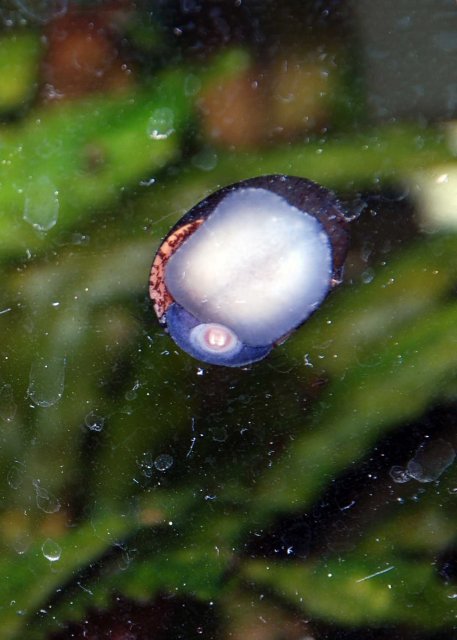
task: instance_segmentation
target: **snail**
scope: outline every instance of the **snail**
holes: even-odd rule
[[[197,204],[179,220],[164,239],[153,260],[149,283],[149,293],[158,319],[179,347],[195,358],[206,363],[234,367],[244,366],[262,359],[277,345],[281,343],[318,308],[331,290],[340,283],[349,241],[348,219],[342,206],[331,192],[308,179],[281,175],[267,175],[246,180],[227,186],[213,193]]]

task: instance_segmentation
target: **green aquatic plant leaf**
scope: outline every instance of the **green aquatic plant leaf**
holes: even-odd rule
[[[0,113],[10,113],[14,110],[21,110],[32,98],[37,88],[40,57],[43,49],[39,34],[26,31],[20,31],[9,34],[3,33],[0,37],[0,69],[8,69],[8,73],[3,73],[2,82],[0,88]]]
[[[303,426],[303,432],[277,460],[257,488],[255,502],[258,509],[266,515],[276,511],[294,511],[308,506],[325,486],[327,478],[333,478],[368,453],[378,439],[406,421],[419,417],[429,404],[439,399],[441,381],[454,372],[457,365],[456,332],[457,304],[445,304],[415,318],[414,323],[392,335],[386,336],[373,347],[371,355],[373,361],[372,365],[354,364],[339,378],[335,378],[320,397],[314,414]],[[271,486],[275,486],[275,492],[271,493]]]
[[[326,140],[311,140],[304,146],[289,145],[259,152],[241,152],[221,154],[216,168],[213,174],[221,177],[230,175],[230,183],[257,175],[281,173],[306,177],[326,186],[340,190],[373,188],[379,182],[398,185],[399,181],[411,175],[414,170],[442,163],[454,161],[454,157],[447,144],[446,135],[443,131],[400,124],[399,126],[387,126],[377,129],[368,129],[357,134],[336,136]]]
[[[453,596],[453,588],[444,586],[440,581],[432,562],[400,558],[391,552],[388,556],[366,555],[355,552],[318,561],[298,562],[253,561],[246,563],[241,573],[245,581],[256,590],[268,589],[292,606],[301,610],[308,616],[315,616],[328,622],[354,627],[386,625],[394,623],[424,630],[439,630],[453,624],[455,612],[450,600]]]
[[[185,123],[188,119],[190,106],[184,95],[185,74],[179,71],[169,71],[157,80],[153,87],[131,95],[111,98],[99,97],[83,103],[68,103],[46,111],[2,132],[0,140],[6,161],[0,190],[1,220],[0,256],[36,250],[51,239],[44,234],[54,229],[68,229],[83,217],[91,217],[101,208],[118,202],[125,187],[158,170],[179,156],[181,144],[179,140]]]
[[[23,120],[2,129],[0,135],[3,163],[0,187],[0,259],[44,250],[52,244],[60,232],[71,230],[83,222],[87,225],[103,211],[118,205],[127,190],[153,183],[157,172],[181,158],[186,127],[195,120],[195,102],[197,97],[188,92],[189,76],[201,87],[219,73],[229,74],[246,63],[248,56],[241,50],[234,49],[217,56],[212,64],[203,70],[182,66],[163,71],[142,86],[125,93],[93,97],[34,110]]]
[[[82,526],[50,539],[43,531],[35,533],[35,538],[27,549],[19,554],[13,549],[7,549],[3,546],[0,562],[0,573],[3,582],[0,587],[1,609],[1,625],[2,637],[7,640],[23,636],[30,622],[67,581],[72,580],[79,571],[86,568],[123,539],[126,533],[136,526],[131,522],[115,516],[105,517],[98,520],[94,519]]]
[[[285,346],[292,355],[307,354],[308,364],[331,375],[342,375],[348,367],[357,365],[369,367],[376,365],[377,347],[389,339],[390,332],[396,332],[422,318],[423,314],[441,304],[452,292],[457,280],[457,235],[437,235],[416,242],[375,270],[369,284],[344,285],[330,297],[326,303],[293,337]]]
[[[49,264],[16,275],[8,295],[19,291],[26,308],[34,308],[38,319],[47,317],[44,311],[56,296],[60,302],[54,326],[47,321],[49,355],[65,352],[72,394],[63,397],[52,408],[33,410],[37,418],[34,444],[22,442],[24,465],[32,478],[41,478],[42,487],[62,501],[64,486],[73,472],[78,476],[79,425],[89,397],[100,400],[99,390],[92,397],[94,381],[114,366],[110,355],[93,374],[87,364],[101,346],[103,351],[113,337],[122,345],[120,338],[134,328],[134,338],[123,343],[127,354],[137,353],[129,379],[142,381],[136,397],[118,396],[116,406],[108,393],[103,411],[112,412],[101,432],[93,433],[105,445],[96,447],[89,458],[96,472],[85,472],[86,512],[91,514],[92,523],[108,517],[122,524],[118,538],[120,546],[141,527],[142,518],[131,517],[131,507],[154,514],[158,523],[168,520],[187,534],[176,539],[181,551],[169,543],[169,573],[159,559],[150,559],[140,538],[138,553],[125,574],[116,568],[86,585],[91,593],[79,594],[85,602],[72,610],[76,618],[95,602],[107,607],[112,588],[135,598],[148,597],[175,584],[178,574],[189,575],[188,588],[202,598],[217,596],[222,588],[218,581],[230,561],[231,549],[242,548],[247,532],[266,525],[280,513],[292,513],[310,506],[331,480],[370,451],[379,437],[421,413],[430,402],[440,397],[440,381],[456,368],[455,350],[449,348],[455,341],[456,306],[445,299],[452,280],[452,260],[443,260],[441,277],[431,278],[428,300],[422,305],[411,305],[411,310],[391,325],[387,336],[380,327],[369,334],[372,362],[362,362],[342,343],[338,346],[346,368],[329,368],[330,382],[318,397],[312,413],[303,413],[298,403],[286,426],[296,433],[279,456],[272,456],[270,465],[254,459],[252,445],[238,448],[237,465],[251,463],[251,473],[234,474],[224,441],[203,440],[192,450],[192,415],[201,416],[201,403],[214,384],[215,394],[222,381],[217,372],[205,384],[205,390],[186,400],[197,365],[187,359],[177,366],[178,355],[161,355],[162,347],[169,339],[152,331],[153,347],[139,329],[142,318],[137,317],[133,328],[120,302],[142,292],[141,275],[151,259],[149,242],[129,242],[97,257],[87,246],[62,254],[59,269]],[[379,286],[357,309],[351,289],[343,290],[331,309],[336,315],[352,304],[353,310],[345,326],[363,325],[368,308],[374,318],[376,305],[394,318],[397,300],[388,287]],[[278,411],[287,394],[275,380],[275,368],[265,362],[255,375],[238,371],[230,384],[243,385],[250,397],[256,392],[246,387],[246,379],[257,388],[276,390]],[[165,452],[176,435],[176,473],[164,476],[152,468],[153,479],[147,478],[156,454]],[[418,244],[411,254],[391,267],[400,280],[415,270],[425,246]],[[271,439],[277,417],[265,414],[265,400],[261,397],[250,419],[263,420],[265,436]],[[6,315],[10,344],[24,340],[19,308],[15,317]],[[283,354],[304,377],[296,382],[305,385],[309,374],[294,346]],[[211,455],[219,462],[213,466],[207,501],[200,491],[208,470],[202,462]],[[71,543],[76,552],[84,542],[67,534],[56,539],[62,550],[62,562]],[[90,543],[87,556],[81,555],[77,564],[69,564],[66,576],[74,576],[91,562]],[[29,611],[40,606],[65,577],[54,576],[40,602],[30,599]],[[17,568],[11,556],[0,572],[14,587]],[[373,564],[354,561],[351,575],[368,576]],[[71,282],[75,271],[86,285],[75,302]],[[64,465],[63,480],[57,481],[49,461],[57,457]],[[32,359],[28,351],[12,366],[17,375]],[[371,620],[389,620],[397,614],[381,607]],[[37,532],[33,556],[42,561],[42,537]],[[451,251],[452,239],[436,240],[444,255]],[[242,402],[236,387],[234,399],[235,414],[242,415]],[[23,504],[27,506],[32,488],[23,485]],[[10,501],[17,505],[21,487],[11,492]],[[132,483],[139,480],[137,498],[132,504]],[[77,326],[91,327],[90,332],[75,332],[75,313]],[[73,435],[60,428],[63,422],[73,428]],[[194,567],[206,564],[207,570],[199,575]],[[324,604],[314,615],[328,616]],[[140,458],[145,451],[151,451],[151,460]],[[138,416],[148,415],[149,406],[151,419],[138,421]],[[11,448],[20,446],[11,433]],[[133,404],[133,413],[124,412],[127,404]],[[61,608],[69,613],[72,607],[64,602]],[[182,401],[175,402],[181,385]],[[166,484],[165,491],[160,488],[161,477]],[[397,564],[409,571],[401,558]],[[67,450],[68,462],[59,453]],[[134,342],[144,345],[139,353]],[[290,387],[291,398],[298,392]],[[396,529],[392,524],[391,543]],[[82,324],[80,313],[88,319]]]

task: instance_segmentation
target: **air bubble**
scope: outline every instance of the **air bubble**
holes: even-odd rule
[[[40,177],[28,186],[25,192],[25,198],[23,214],[23,219],[31,225],[37,231],[45,233],[55,226],[57,222],[59,210],[59,201],[58,192],[54,184],[46,177]]]
[[[154,140],[164,140],[174,133],[174,114],[172,110],[168,108],[159,108],[154,111],[148,122],[147,128],[147,132],[150,138]]]
[[[172,456],[171,456],[167,454],[163,454],[161,455],[160,455],[155,459],[154,464],[155,468],[159,471],[165,471],[169,469],[173,464],[174,461]]]
[[[61,555],[61,549],[59,545],[54,541],[48,537],[42,545],[42,552],[45,558],[52,562],[56,562],[60,559]]]

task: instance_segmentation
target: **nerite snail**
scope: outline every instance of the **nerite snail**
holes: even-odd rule
[[[149,292],[159,321],[183,350],[203,362],[233,367],[246,365],[264,358],[274,346],[282,342],[316,310],[333,287],[340,282],[349,239],[348,222],[341,204],[330,191],[306,179],[280,175],[270,175],[250,179],[222,188],[201,201],[179,220],[163,241],[155,256],[150,275]]]

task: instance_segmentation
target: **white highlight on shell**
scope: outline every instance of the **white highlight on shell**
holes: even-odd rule
[[[194,347],[202,351],[209,353],[222,354],[226,355],[230,354],[234,354],[240,350],[242,346],[235,333],[225,326],[215,323],[209,323],[207,324],[201,324],[196,326],[191,330],[189,338]]]
[[[332,274],[332,252],[329,238],[316,218],[291,205],[281,196],[262,188],[244,188],[229,193],[219,204],[204,223],[178,249],[168,261],[165,275],[167,287],[175,300],[203,323],[217,323],[231,329],[241,341],[253,346],[271,344],[302,322],[316,309],[328,293]]]

